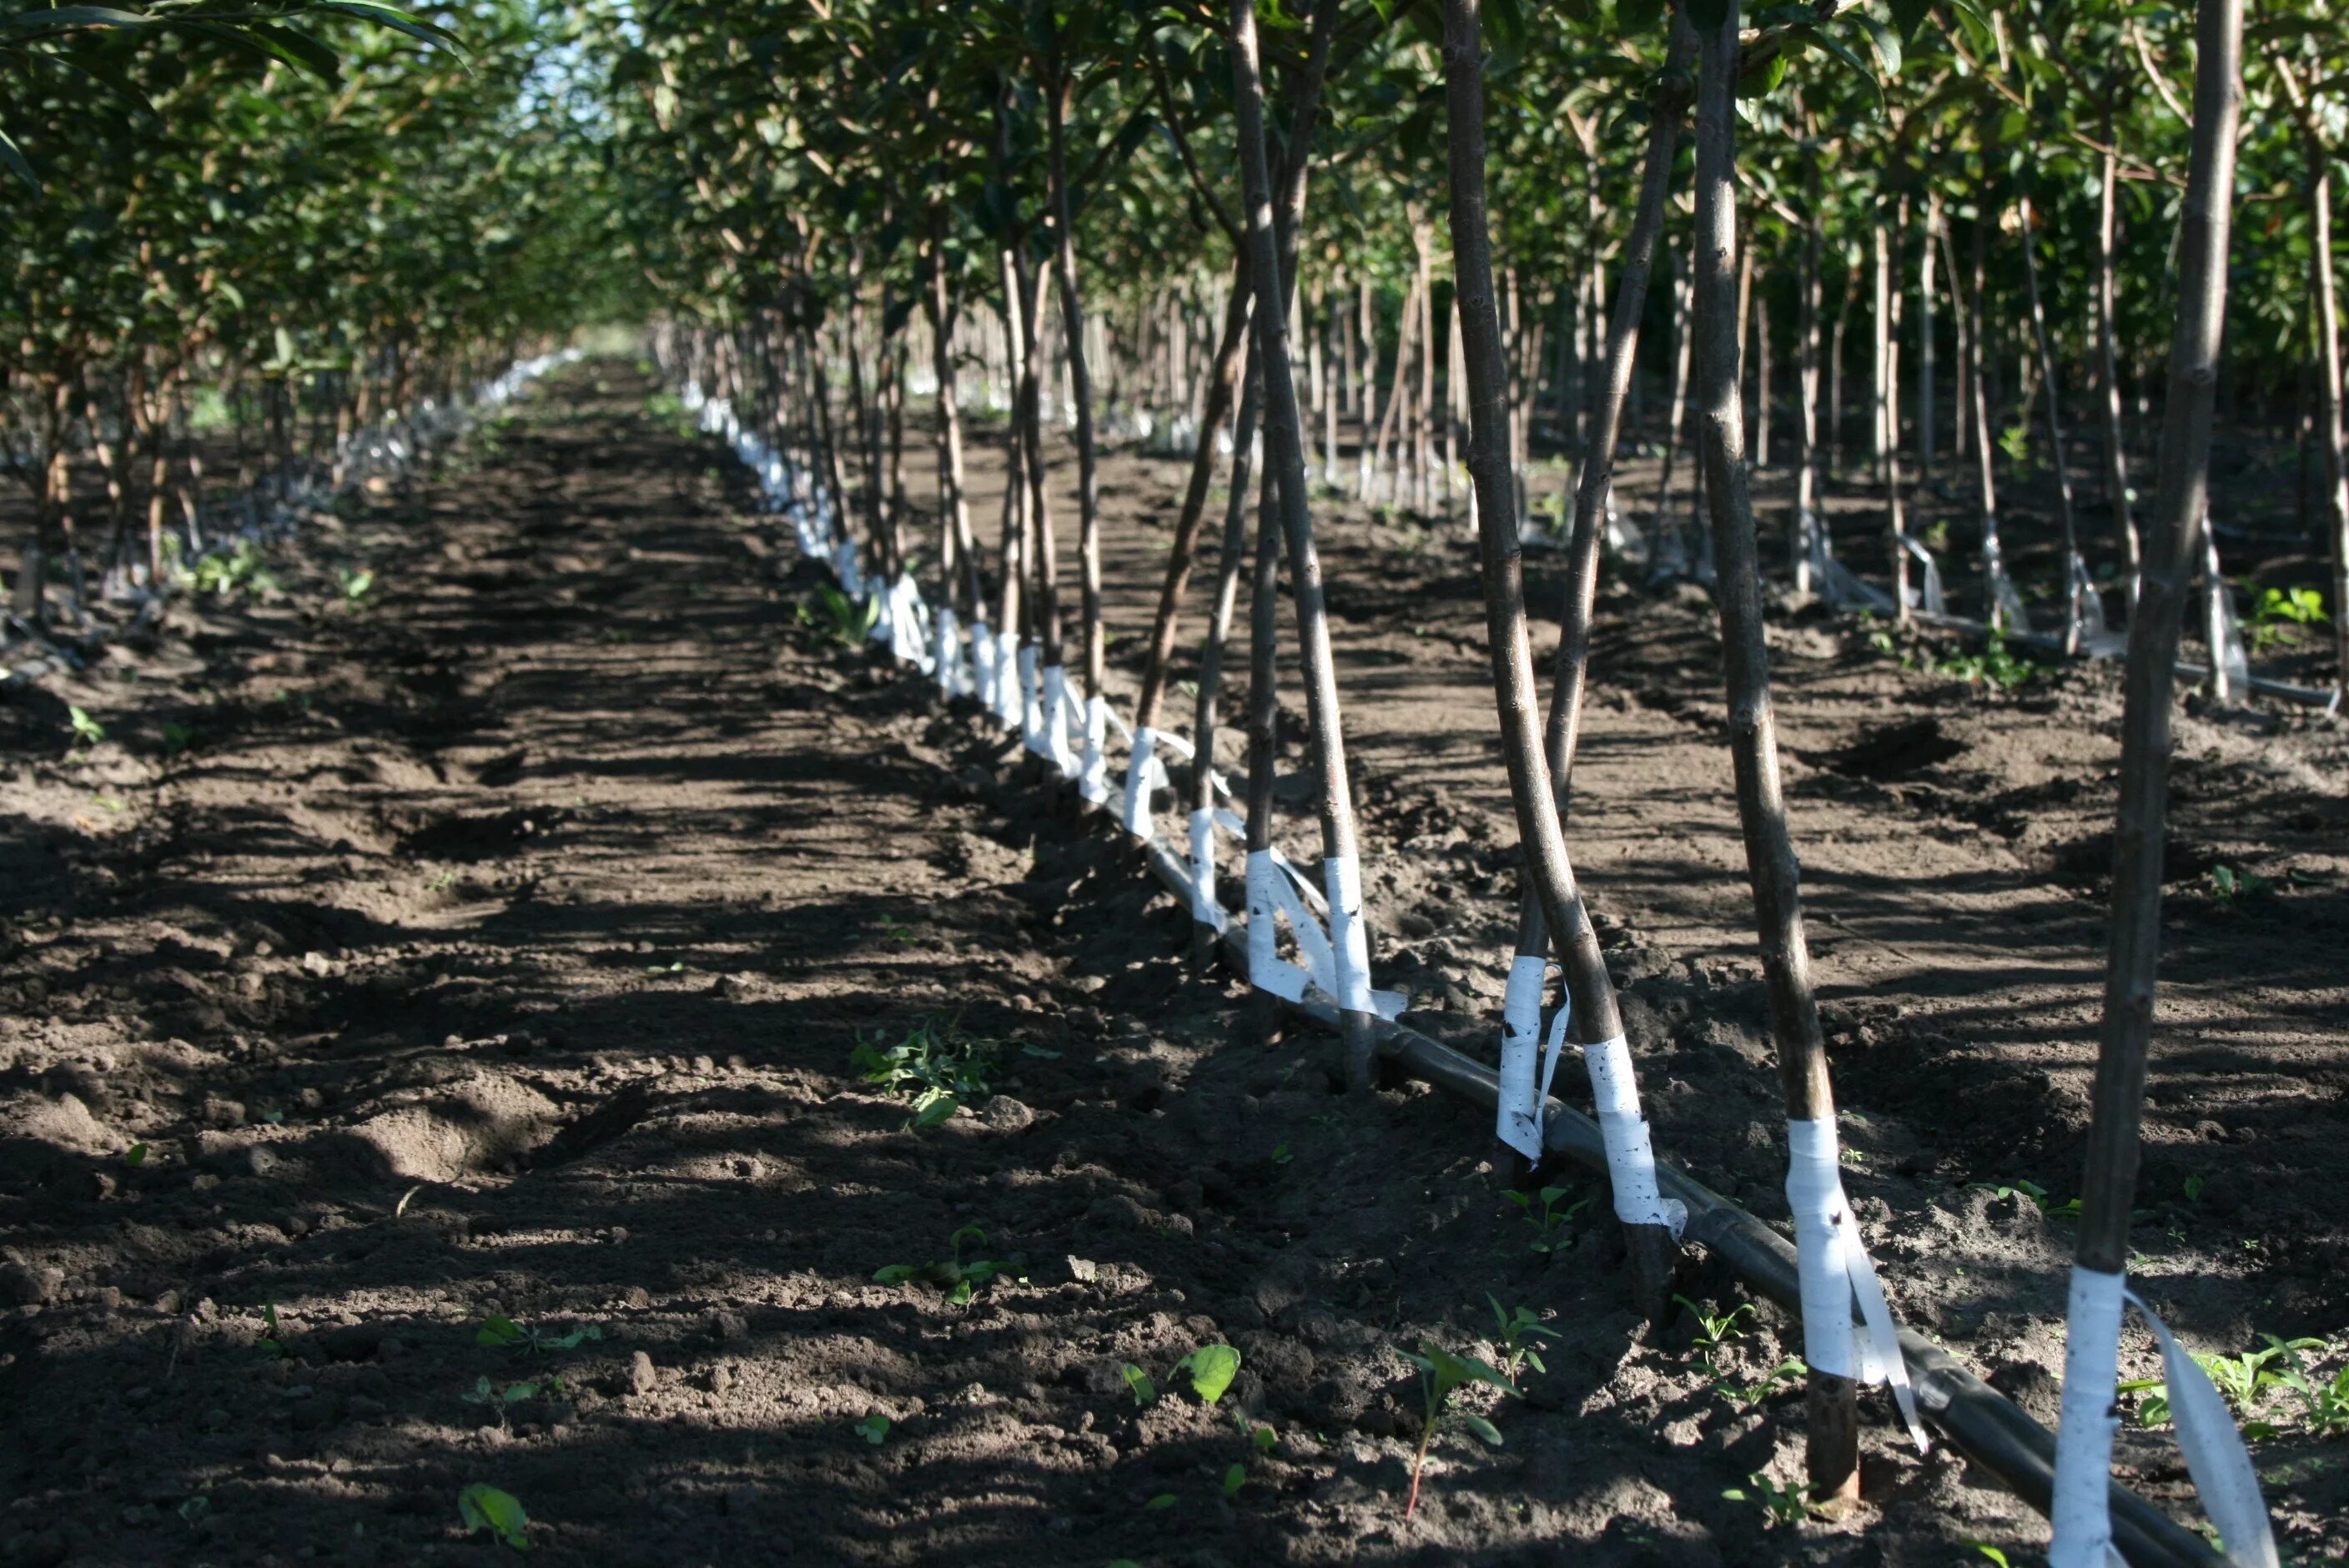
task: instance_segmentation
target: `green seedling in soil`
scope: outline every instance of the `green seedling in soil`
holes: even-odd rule
[[[1169,1377],[1187,1374],[1193,1390],[1204,1403],[1215,1406],[1230,1386],[1241,1365],[1241,1353],[1227,1345],[1210,1344],[1198,1346],[1176,1363],[1170,1371]]]
[[[437,892],[447,889],[458,882],[460,873],[452,869],[439,872],[427,885],[427,891]]]
[[[178,756],[190,748],[193,740],[193,732],[189,727],[176,721],[165,720],[160,727],[164,754],[168,758]]]
[[[1174,1508],[1177,1501],[1174,1493],[1160,1493],[1154,1495],[1143,1504],[1143,1511],[1159,1511]]]
[[[481,1482],[461,1489],[457,1499],[460,1520],[468,1536],[487,1530],[502,1542],[517,1551],[530,1550],[526,1535],[530,1521],[521,1502],[510,1493]]]
[[[73,738],[68,754],[85,745],[94,747],[105,739],[106,732],[102,725],[85,709],[78,706],[68,705],[68,718]]]
[[[1276,1165],[1286,1165],[1293,1161],[1294,1156],[1288,1144],[1284,1142],[1276,1145],[1271,1153],[1270,1158]]]
[[[935,1127],[952,1118],[968,1099],[987,1096],[999,1062],[999,1042],[969,1036],[953,1020],[926,1015],[917,1019],[902,1037],[892,1044],[885,1034],[866,1038],[861,1030],[850,1060],[865,1082],[880,1086],[886,1093],[912,1100],[914,1115],[907,1127],[916,1130]]]
[[[1797,1525],[1816,1509],[1807,1488],[1791,1484],[1780,1486],[1758,1471],[1748,1477],[1750,1490],[1740,1488],[1726,1489],[1722,1494],[1724,1499],[1739,1501],[1754,1501],[1762,1506],[1772,1526]]]
[[[967,1263],[959,1256],[964,1242],[984,1243],[986,1233],[978,1225],[964,1225],[951,1234],[949,1259],[921,1265],[888,1264],[874,1273],[874,1283],[892,1286],[918,1281],[946,1292],[949,1302],[957,1305],[969,1302],[977,1288],[1002,1274],[1024,1278],[1024,1266],[1019,1261],[974,1260]]]
[[[1807,1372],[1806,1363],[1796,1357],[1787,1357],[1771,1368],[1760,1380],[1751,1383],[1742,1383],[1722,1372],[1714,1371],[1712,1377],[1712,1387],[1729,1400],[1741,1412],[1769,1395],[1783,1383],[1800,1380]]]
[[[1714,1357],[1717,1352],[1744,1336],[1744,1330],[1739,1326],[1741,1319],[1755,1314],[1757,1309],[1753,1303],[1742,1303],[1724,1315],[1715,1315],[1706,1313],[1697,1303],[1684,1295],[1675,1295],[1672,1300],[1689,1311],[1698,1323],[1699,1330],[1692,1339],[1692,1348],[1701,1354],[1708,1367],[1714,1369]]]
[[[1988,1543],[1978,1542],[1971,1542],[1966,1544],[1999,1568],[2011,1568],[2007,1555],[2002,1549]]]
[[[2316,1424],[2316,1389],[2309,1381],[2299,1357],[2302,1350],[2322,1354],[2332,1348],[2326,1341],[2308,1337],[2287,1342],[2271,1334],[2262,1335],[2270,1348],[2231,1356],[2189,1352],[2244,1422],[2244,1437],[2257,1439],[2274,1436],[2280,1429],[2269,1421],[2250,1418],[2271,1386],[2294,1387],[2310,1404],[2312,1430],[2333,1430]],[[2169,1423],[2173,1414],[2166,1380],[2155,1378],[2124,1380],[2116,1391],[2146,1395],[2135,1412],[2140,1427],[2151,1428]],[[2332,1389],[2349,1400],[2349,1369],[2345,1369]]]
[[[2199,1174],[2190,1174],[2184,1181],[2183,1189],[2186,1199],[2190,1203],[2199,1203],[2207,1185],[2206,1178]]]
[[[2298,644],[2302,627],[2322,624],[2325,618],[2323,597],[2317,590],[2304,588],[2288,589],[2264,589],[2253,607],[2249,627],[2252,655],[2263,655],[2278,645]]]
[[[2311,1436],[2331,1436],[2349,1432],[2349,1365],[2345,1365],[2328,1383],[2309,1369],[2301,1354],[2303,1349],[2320,1357],[2334,1348],[2326,1341],[2305,1338],[2284,1343],[2270,1334],[2261,1336],[2284,1351],[2285,1365],[2277,1375],[2278,1380],[2300,1397],[2306,1412],[2304,1424]]]
[[[601,1341],[601,1328],[585,1325],[563,1335],[549,1334],[533,1326],[522,1325],[506,1316],[493,1314],[485,1319],[475,1335],[477,1346],[507,1348],[527,1348],[542,1360],[554,1352],[574,1350],[583,1343]]]
[[[1571,1190],[1562,1187],[1545,1187],[1536,1196],[1515,1191],[1503,1191],[1502,1198],[1518,1206],[1527,1222],[1538,1233],[1531,1246],[1535,1253],[1547,1254],[1555,1251],[1570,1238],[1556,1233],[1568,1225],[1574,1215],[1591,1201],[1586,1196],[1558,1209],[1559,1201],[1568,1196]]]
[[[536,1382],[518,1382],[499,1389],[487,1376],[478,1377],[475,1387],[460,1396],[464,1402],[488,1408],[496,1415],[501,1429],[506,1429],[508,1421],[507,1410],[512,1405],[526,1402],[538,1397],[542,1386]]]
[[[902,923],[885,914],[879,919],[879,926],[884,939],[902,946],[911,946],[918,944],[920,938],[912,927]]]
[[[142,1141],[130,1146],[120,1157],[120,1162],[128,1169],[137,1169],[142,1166],[150,1151],[150,1146]]]
[[[2058,1204],[2053,1200],[2047,1189],[2033,1181],[2019,1179],[2011,1183],[1975,1183],[1977,1189],[1989,1192],[1996,1201],[2012,1201],[2018,1198],[2028,1199],[2044,1215],[2053,1218],[2076,1219],[2082,1204],[2077,1197]]]
[[[860,602],[835,586],[825,584],[819,587],[815,602],[823,607],[821,614],[804,603],[797,609],[800,624],[816,630],[824,637],[849,650],[862,649],[878,621],[881,608],[877,595]]]
[[[288,1353],[274,1303],[264,1301],[264,1315],[267,1333],[255,1341],[255,1349],[264,1356],[273,1358],[282,1358]]]
[[[885,1441],[892,1427],[891,1419],[884,1414],[873,1411],[864,1419],[854,1424],[852,1429],[869,1444],[877,1447]]]
[[[375,583],[375,573],[367,568],[355,571],[346,569],[338,571],[337,578],[340,595],[347,604],[357,606],[364,602]]]
[[[1513,1387],[1520,1385],[1523,1369],[1529,1367],[1536,1373],[1546,1373],[1547,1369],[1531,1340],[1536,1337],[1559,1339],[1559,1334],[1542,1326],[1531,1308],[1520,1305],[1513,1313],[1504,1309],[1497,1299],[1489,1293],[1487,1298],[1495,1315],[1497,1330],[1493,1341],[1498,1352],[1499,1367]]]
[[[2044,672],[2036,663],[2013,656],[2002,634],[1992,633],[1981,652],[1956,655],[1938,661],[1932,666],[1937,673],[1961,680],[1971,685],[1987,685],[2002,691],[2012,690],[2038,678]]]
[[[1145,1408],[1155,1403],[1158,1396],[1154,1384],[1142,1367],[1131,1363],[1121,1364],[1121,1374],[1130,1391],[1137,1408]]]
[[[1422,1433],[1413,1460],[1404,1519],[1413,1518],[1420,1495],[1426,1457],[1440,1429],[1447,1423],[1462,1426],[1491,1447],[1503,1446],[1503,1437],[1488,1419],[1478,1414],[1451,1408],[1453,1394],[1470,1382],[1485,1382],[1513,1397],[1518,1392],[1500,1370],[1479,1359],[1454,1355],[1431,1341],[1423,1341],[1420,1354],[1402,1353],[1417,1369],[1423,1401]]]
[[[2205,875],[2215,898],[2224,906],[2239,907],[2252,898],[2271,891],[2275,884],[2273,879],[2222,864],[2212,868]]]
[[[259,550],[251,540],[241,540],[229,554],[209,556],[199,562],[195,573],[196,591],[227,597],[247,589],[270,594],[280,591],[280,584],[264,564]]]
[[[192,1527],[208,1516],[212,1506],[209,1495],[198,1492],[183,1500],[174,1511],[183,1522]]]

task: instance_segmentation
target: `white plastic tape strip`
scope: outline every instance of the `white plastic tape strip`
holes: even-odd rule
[[[957,618],[950,605],[942,604],[934,617],[931,661],[940,696],[949,699],[960,694],[962,680]]]
[[[973,621],[970,636],[971,666],[968,689],[976,697],[983,710],[994,713],[998,707],[996,645],[988,623],[983,618]]]
[[[2116,1416],[2117,1345],[2124,1303],[2137,1309],[2162,1352],[2165,1383],[2178,1441],[2207,1516],[2220,1538],[2227,1561],[2237,1568],[2277,1568],[2280,1559],[2259,1480],[2231,1413],[2204,1371],[2143,1299],[2127,1289],[2124,1277],[2075,1265],[2068,1296],[2065,1363],[2054,1484],[2050,1568],[2104,1568],[2122,1562],[2111,1542],[2108,1480]]]
[[[1155,755],[1158,745],[1176,743],[1177,738],[1163,734],[1147,726],[1133,731],[1121,818],[1125,831],[1134,838],[1146,840],[1153,832],[1152,794],[1154,789],[1170,784],[1164,767]]]
[[[2108,1505],[2111,1453],[2116,1428],[2117,1345],[2123,1307],[2123,1277],[2074,1265],[2068,1292],[2064,1366],[2051,1518],[2053,1530],[2049,1568],[2103,1568],[2121,1561],[2112,1546]]]
[[[1619,1036],[1582,1047],[1609,1167],[1615,1214],[1622,1223],[1664,1225],[1678,1239],[1687,1224],[1687,1208],[1682,1201],[1663,1199],[1660,1193],[1649,1126],[1641,1115],[1635,1072],[1625,1037]]]
[[[1359,857],[1350,853],[1324,858],[1323,870],[1330,913],[1330,944],[1336,960],[1336,986],[1330,990],[1343,1011],[1371,1014],[1391,1021],[1401,1014],[1406,997],[1399,991],[1375,991],[1371,985],[1367,926],[1363,915]]]
[[[1252,850],[1247,853],[1246,890],[1250,985],[1294,1002],[1302,999],[1310,977],[1307,970],[1282,960],[1278,954],[1277,920],[1285,904],[1295,900],[1285,877],[1275,864],[1270,850]],[[1309,931],[1314,941],[1321,939],[1318,924],[1309,917],[1301,922],[1291,920],[1300,944],[1311,957],[1307,934]]]
[[[2176,1434],[2205,1512],[2219,1533],[2230,1563],[2244,1568],[2278,1568],[2279,1555],[2259,1479],[2230,1409],[2202,1367],[2181,1346],[2158,1315],[2138,1296],[2129,1292],[2126,1299],[2137,1309],[2159,1344]]]
[[[1007,629],[997,634],[996,660],[997,701],[996,713],[1004,728],[1024,734],[1031,727],[1029,718],[1026,695],[1030,676],[1030,664],[1022,655],[1016,630]]]
[[[1839,1145],[1833,1117],[1812,1120],[1788,1120],[1789,1161],[1786,1192],[1796,1232],[1799,1284],[1805,1331],[1805,1359],[1813,1369],[1871,1383],[1889,1381],[1905,1421],[1921,1452],[1929,1449],[1887,1302],[1840,1184]],[[1864,1342],[1854,1334],[1850,1314],[1856,1299],[1868,1330]]]
[[[1495,1136],[1530,1161],[1542,1158],[1541,1105],[1537,1086],[1537,1068],[1540,1047],[1540,1003],[1548,965],[1544,957],[1519,954],[1513,959],[1505,991]]]
[[[1021,703],[1021,732],[1026,750],[1040,756],[1050,756],[1044,727],[1045,710],[1041,699],[1039,663],[1041,649],[1031,644],[1019,646],[1016,656]]]
[[[1192,915],[1195,923],[1212,924],[1220,934],[1227,926],[1227,918],[1216,892],[1215,815],[1211,808],[1192,810],[1189,819],[1189,841],[1193,893]]]
[[[1085,700],[1082,749],[1080,763],[1080,793],[1084,801],[1096,806],[1106,805],[1110,793],[1106,775],[1106,735],[1110,717],[1105,697],[1096,695]]]
[[[1066,665],[1055,665],[1045,667],[1042,673],[1043,690],[1040,736],[1040,753],[1048,758],[1063,778],[1077,778],[1080,765],[1069,743],[1069,732],[1073,717],[1066,679]]]

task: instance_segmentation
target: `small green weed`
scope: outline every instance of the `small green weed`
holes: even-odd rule
[[[1499,1369],[1481,1360],[1455,1355],[1429,1341],[1423,1341],[1419,1354],[1402,1353],[1418,1370],[1423,1403],[1423,1429],[1413,1464],[1411,1485],[1404,1517],[1408,1520],[1414,1514],[1421,1490],[1425,1459],[1440,1429],[1448,1423],[1462,1426],[1491,1447],[1503,1446],[1503,1436],[1485,1417],[1470,1411],[1452,1409],[1451,1401],[1457,1390],[1472,1382],[1484,1382],[1514,1398],[1518,1391]]]
[[[68,705],[68,719],[73,738],[68,754],[85,745],[94,747],[105,739],[106,732],[102,725],[81,707]]]
[[[2051,1218],[2077,1219],[2082,1202],[2077,1197],[2058,1203],[2053,1200],[2047,1189],[2031,1181],[2019,1179],[2010,1183],[1974,1183],[1976,1189],[1989,1192],[1997,1201],[2028,1200],[2042,1214]]]
[[[1806,1488],[1793,1484],[1780,1485],[1758,1471],[1748,1477],[1748,1488],[1729,1488],[1721,1494],[1724,1499],[1739,1501],[1754,1501],[1760,1504],[1772,1526],[1789,1526],[1800,1523],[1816,1507]]]
[[[893,1425],[889,1417],[878,1412],[872,1412],[864,1419],[854,1424],[852,1429],[870,1445],[877,1447],[884,1443]]]
[[[2272,1437],[2281,1429],[2275,1423],[2252,1418],[2271,1387],[2287,1387],[2302,1397],[2306,1426],[2312,1433],[2323,1436],[2349,1428],[2349,1367],[2325,1386],[2312,1378],[2301,1356],[2304,1352],[2323,1356],[2333,1348],[2326,1340],[2307,1337],[2286,1341],[2272,1334],[2261,1334],[2268,1348],[2232,1355],[2189,1352],[2243,1421],[2246,1439]],[[2149,1428],[2168,1424],[2173,1414],[2166,1381],[2157,1378],[2126,1380],[2117,1385],[2117,1392],[2144,1394],[2135,1414],[2140,1426]]]
[[[1591,1202],[1588,1194],[1559,1209],[1558,1202],[1570,1195],[1571,1190],[1564,1187],[1545,1187],[1535,1196],[1515,1191],[1504,1191],[1500,1196],[1519,1207],[1527,1223],[1533,1226],[1537,1233],[1531,1244],[1532,1252],[1547,1254],[1554,1252],[1572,1239],[1557,1233],[1569,1226],[1574,1215]]]
[[[877,594],[860,602],[834,585],[820,585],[813,603],[822,612],[804,602],[796,610],[800,624],[813,630],[825,638],[850,650],[862,649],[880,617],[881,606]]]
[[[1495,1316],[1496,1330],[1493,1342],[1496,1349],[1499,1367],[1513,1387],[1520,1385],[1522,1371],[1528,1367],[1537,1374],[1547,1370],[1532,1341],[1537,1338],[1558,1339],[1559,1334],[1542,1326],[1531,1308],[1519,1305],[1512,1313],[1504,1309],[1496,1297],[1488,1293],[1487,1297]]]
[[[1988,686],[2009,692],[2039,678],[2044,672],[2036,663],[2013,655],[2002,634],[1992,631],[1981,652],[1954,655],[1933,663],[1935,672],[1977,686]]]
[[[561,1336],[546,1332],[534,1326],[522,1325],[505,1315],[492,1314],[476,1331],[476,1345],[502,1348],[525,1348],[542,1359],[555,1352],[574,1350],[585,1343],[601,1341],[602,1336],[599,1326],[585,1325]]]
[[[1221,1344],[1208,1344],[1198,1346],[1176,1363],[1170,1372],[1169,1377],[1186,1375],[1194,1392],[1205,1404],[1215,1405],[1229,1387],[1241,1366],[1241,1355],[1235,1347]]]
[[[1143,1368],[1133,1363],[1123,1363],[1120,1370],[1137,1408],[1145,1408],[1155,1403],[1158,1394],[1154,1384]]]
[[[2254,604],[2248,628],[2253,655],[2262,655],[2278,646],[2297,645],[2303,627],[2323,624],[2326,617],[2323,597],[2318,590],[2303,588],[2286,589],[2266,588]]]
[[[517,1551],[530,1550],[526,1535],[530,1521],[521,1502],[510,1493],[481,1482],[461,1489],[457,1499],[460,1520],[468,1536],[487,1530],[501,1542]]]
[[[478,1377],[474,1388],[460,1396],[464,1402],[487,1408],[496,1415],[501,1430],[508,1424],[508,1411],[512,1406],[535,1399],[542,1391],[542,1384],[534,1381],[517,1382],[499,1388],[487,1375]]]
[[[198,562],[194,575],[196,591],[227,598],[245,590],[270,595],[281,591],[279,583],[267,568],[258,547],[250,540],[240,540],[229,553],[206,556]]]
[[[351,570],[342,569],[337,572],[338,587],[341,598],[347,604],[356,607],[365,601],[375,583],[375,573],[368,569]]]
[[[272,1358],[281,1358],[289,1354],[274,1303],[264,1301],[264,1316],[267,1332],[255,1341],[255,1349],[264,1357]]]
[[[962,1226],[951,1234],[949,1259],[920,1265],[888,1264],[874,1273],[873,1281],[888,1286],[919,1281],[947,1293],[949,1302],[957,1305],[969,1302],[978,1287],[1002,1274],[1025,1278],[1025,1263],[1016,1257],[1009,1261],[985,1260],[964,1261],[960,1254],[965,1242],[984,1243],[986,1233],[976,1224]]]
[[[903,947],[917,945],[921,939],[911,926],[902,923],[885,914],[880,917],[878,923],[884,939]]]
[[[2276,880],[2237,868],[2222,864],[2210,868],[2206,873],[2206,880],[2216,900],[2224,907],[2239,908],[2254,899],[2273,890]]]
[[[867,1039],[861,1030],[850,1061],[865,1082],[879,1086],[890,1095],[911,1100],[914,1113],[907,1128],[917,1130],[937,1126],[953,1117],[967,1100],[986,1096],[999,1063],[1001,1042],[970,1035],[954,1019],[924,1014],[893,1044],[885,1033]]]
[[[165,720],[160,727],[164,755],[168,758],[179,756],[191,748],[194,738],[192,730],[187,726],[176,721]]]

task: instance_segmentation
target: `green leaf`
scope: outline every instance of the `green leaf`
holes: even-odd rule
[[[1853,14],[1853,20],[1868,36],[1878,61],[1882,77],[1887,79],[1899,76],[1903,57],[1899,40],[1891,30],[1863,12]]]
[[[1132,1363],[1121,1365],[1121,1373],[1132,1394],[1137,1406],[1146,1408],[1155,1402],[1157,1394],[1154,1384],[1141,1367]]]
[[[902,1264],[892,1264],[877,1270],[872,1277],[874,1282],[886,1285],[896,1285],[907,1283],[918,1271],[915,1265]]]
[[[885,1440],[892,1427],[891,1419],[884,1414],[873,1412],[863,1420],[854,1424],[853,1429],[873,1446],[880,1446]]]
[[[523,1505],[512,1494],[483,1483],[473,1483],[460,1491],[457,1499],[461,1521],[468,1534],[488,1529],[508,1546],[519,1551],[530,1550],[526,1536],[529,1521]]]
[[[1144,1511],[1163,1511],[1173,1508],[1177,1501],[1173,1493],[1161,1493],[1154,1496],[1143,1505]]]
[[[150,1151],[149,1145],[142,1141],[132,1145],[121,1157],[121,1163],[126,1167],[135,1169],[142,1165]]]
[[[476,1344],[489,1346],[512,1346],[526,1344],[528,1334],[511,1319],[501,1315],[492,1315],[476,1333]]]
[[[1217,1402],[1232,1383],[1241,1364],[1241,1354],[1230,1346],[1216,1344],[1199,1346],[1175,1365],[1175,1372],[1187,1371],[1194,1392],[1206,1403],[1212,1405]]]
[[[1245,1465],[1234,1462],[1226,1471],[1222,1482],[1223,1494],[1226,1499],[1234,1496],[1246,1485],[1247,1474]]]
[[[1458,1417],[1461,1423],[1482,1440],[1493,1447],[1503,1446],[1503,1437],[1488,1419],[1479,1415],[1462,1411]]]
[[[943,1124],[953,1118],[961,1108],[960,1100],[953,1094],[932,1090],[916,1101],[916,1112],[908,1124],[910,1130],[926,1130]]]
[[[1277,1445],[1278,1436],[1270,1426],[1257,1426],[1251,1432],[1250,1442],[1259,1450],[1269,1451]]]

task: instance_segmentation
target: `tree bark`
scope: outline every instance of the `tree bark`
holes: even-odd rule
[[[2019,198],[2026,281],[2036,352],[2044,389],[2045,422],[2059,501],[2067,611],[2063,647],[2067,655],[2076,653],[2081,617],[2078,582],[2073,564],[2077,555],[2076,526],[2061,409],[2060,385],[2047,330],[2035,254],[2035,222],[2032,201],[2026,192]]]
[[[1521,545],[1506,450],[1493,451],[1494,425],[1506,385],[1494,361],[1499,351],[1485,207],[1483,101],[1476,0],[1450,0],[1446,36],[1453,234],[1462,337],[1461,362],[1469,392],[1471,480],[1476,486],[1490,654],[1521,844],[1529,847],[1516,953],[1540,958],[1556,941],[1578,1044],[1602,1042],[1624,1032],[1617,995],[1582,901],[1564,838],[1583,698],[1603,513],[1688,92],[1688,65],[1694,37],[1676,16],[1669,57],[1652,108],[1649,141],[1609,335],[1591,444],[1578,480],[1553,696],[1546,730],[1537,740],[1535,680],[1525,613]],[[1625,1233],[1636,1307],[1653,1319],[1669,1308],[1675,1243],[1664,1226],[1634,1225]],[[1509,504],[1496,513],[1492,497],[1498,489]]]
[[[1727,0],[1720,25],[1702,31],[1697,107],[1697,221],[1693,244],[1703,370],[1700,391],[1702,451],[1709,490],[1729,701],[1728,725],[1736,789],[1788,1120],[1817,1121],[1833,1115],[1833,1098],[1811,978],[1800,898],[1798,865],[1788,831],[1775,734],[1755,535],[1744,470],[1734,316],[1735,64],[1738,48],[1738,5]],[[1808,1380],[1808,1474],[1815,1498],[1832,1504],[1857,1496],[1857,1388],[1850,1378],[1813,1370]]]
[[[1280,518],[1291,574],[1310,727],[1318,767],[1324,860],[1344,866],[1357,865],[1357,841],[1319,564],[1310,519],[1303,444],[1284,310],[1264,308],[1252,315],[1265,383],[1267,468],[1277,482]],[[1286,298],[1278,237],[1273,224],[1271,174],[1267,149],[1253,0],[1233,0],[1231,37],[1239,148],[1247,192],[1251,263],[1259,291],[1268,302]],[[1373,1011],[1340,1000],[1345,1077],[1350,1091],[1366,1094],[1373,1084]],[[1347,985],[1350,962],[1333,930],[1332,946],[1340,948],[1340,985]],[[1294,126],[1299,139],[1310,139],[1309,119]],[[1333,925],[1340,915],[1340,898],[1331,897]]]

